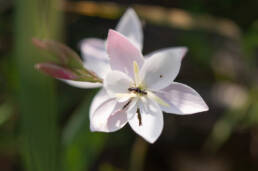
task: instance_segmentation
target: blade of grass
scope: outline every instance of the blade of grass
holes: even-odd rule
[[[96,92],[92,90],[88,90],[85,99],[72,116],[65,128],[63,132],[63,136],[64,152],[64,162],[65,166],[64,171],[85,171],[90,169],[90,165],[101,151],[104,145],[105,141],[105,135],[102,133],[95,133],[90,132],[89,127],[89,109],[92,99]]]
[[[21,143],[22,153],[25,164],[25,170],[30,171],[58,171],[58,144],[59,140],[57,122],[57,111],[55,85],[52,79],[46,77],[34,70],[34,64],[39,60],[39,54],[32,45],[31,41],[32,37],[41,37],[56,38],[60,24],[60,13],[55,10],[58,8],[58,0],[18,0],[16,4],[16,18],[14,59],[17,67],[18,77],[18,98],[21,115]]]

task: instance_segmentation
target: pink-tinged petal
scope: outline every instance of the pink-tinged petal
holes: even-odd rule
[[[91,122],[93,114],[96,110],[101,104],[109,99],[110,99],[110,97],[106,92],[104,88],[103,88],[101,89],[100,89],[96,95],[94,97],[91,103],[89,113],[90,111],[90,117],[89,115],[90,121],[90,129],[93,130],[91,123],[93,122]]]
[[[68,69],[64,68],[54,64],[50,63],[38,63],[40,64],[36,64],[35,67],[38,70],[48,75],[58,79],[61,79],[74,80],[78,78],[78,76],[73,72]]]
[[[162,111],[157,103],[153,101],[148,99],[146,104],[140,104],[136,106],[129,111],[126,112],[128,112],[128,116],[131,116],[135,112],[134,117],[130,118],[128,118],[128,121],[131,127],[135,132],[141,136],[147,141],[151,143],[154,143],[158,138],[161,134],[163,127],[164,124]],[[139,118],[137,113],[136,115],[137,107],[140,109],[141,120],[140,124]]]
[[[90,120],[91,118],[91,117],[97,108],[104,102],[109,99],[110,99],[110,96],[107,94],[105,89],[103,88],[101,89],[100,89],[96,95],[94,97],[91,103],[90,110]]]
[[[134,78],[134,67],[133,62],[135,61],[139,65],[140,69],[144,61],[143,57],[139,49],[132,44],[126,37],[119,33],[113,30],[110,30],[108,34],[107,43],[107,52],[109,56],[110,60],[111,69],[113,70],[117,70],[125,73],[131,77],[132,78]]]
[[[112,97],[117,97],[117,93],[118,94],[128,93],[128,89],[132,83],[133,82],[131,78],[129,76],[122,72],[118,71],[110,71],[106,76],[104,79],[104,87],[109,95]]]
[[[139,99],[137,98],[133,98],[128,106],[126,110],[127,112],[127,116],[128,122],[130,120],[135,116],[136,112],[139,102],[138,103]]]
[[[127,119],[125,111],[124,112],[123,107],[124,103],[116,103],[118,102],[114,99],[116,98],[110,98],[102,103],[93,113],[90,120],[91,124],[91,131],[110,132],[112,132],[120,129],[127,123]]]
[[[116,107],[116,110],[112,113],[108,119],[107,123],[107,127],[109,132],[113,132],[118,130],[125,126],[128,120],[127,119],[125,111],[121,109],[124,106],[118,105]]]
[[[100,83],[84,82],[80,81],[67,80],[61,79],[61,80],[70,85],[75,87],[84,89],[87,88],[98,88],[102,86],[102,84]]]
[[[100,39],[90,38],[89,39],[85,39],[80,42],[80,46],[84,62],[84,66],[88,69],[94,71],[100,78],[104,78],[106,73],[110,70],[110,67],[108,55],[107,55],[105,47],[105,41]]]
[[[169,48],[167,49],[160,50],[153,53],[150,57],[146,59],[144,64],[142,68],[141,67],[140,75],[144,83],[149,89],[158,90],[166,87],[175,79],[179,72],[181,64],[182,59],[187,50],[186,48]]]
[[[139,18],[136,13],[132,8],[128,8],[130,9],[127,9],[123,16],[121,18],[116,28],[117,31],[121,33],[125,36],[131,41],[135,44],[135,46],[142,50],[143,40],[142,25]]]
[[[208,106],[207,105],[202,98],[195,90],[188,86],[180,83],[175,82],[158,92],[156,92],[156,94],[170,105],[170,107],[162,106],[163,105],[160,106],[162,110],[168,113],[170,113],[182,115],[192,114],[209,110]]]

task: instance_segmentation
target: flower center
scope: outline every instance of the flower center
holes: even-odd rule
[[[129,93],[117,93],[116,96],[118,98],[125,99],[123,98],[128,99],[128,102],[121,108],[124,110],[126,110],[131,103],[134,98],[136,98],[136,100],[141,99],[146,97],[151,99],[159,104],[167,107],[170,105],[166,103],[166,102],[151,91],[149,90],[148,89],[143,82],[144,81],[140,78],[139,67],[136,61],[133,62],[134,76],[134,80],[129,87],[128,90]],[[141,117],[140,110],[137,110],[137,113],[139,121],[139,125],[142,125],[141,121]]]

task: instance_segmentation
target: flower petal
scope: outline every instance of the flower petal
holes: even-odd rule
[[[142,65],[144,60],[142,55],[139,49],[132,44],[126,37],[119,33],[113,30],[110,30],[108,34],[107,43],[107,52],[109,56],[110,60],[110,63],[112,70],[118,70],[125,73],[131,77],[132,79],[134,76],[134,67],[133,62],[135,61],[139,65],[140,69]]]
[[[130,85],[131,83],[132,85],[132,79],[126,75],[126,74],[119,71],[109,71],[104,79],[104,87],[109,95],[112,97],[117,97],[118,94],[122,94],[126,93],[126,94],[128,93],[128,89]]]
[[[122,103],[117,103],[116,99],[114,98],[110,98],[102,103],[93,113],[91,117],[91,131],[110,132],[112,132],[122,128],[127,122],[127,119],[126,114],[124,110],[122,110],[124,104]]]
[[[139,101],[138,106],[134,105],[136,106],[129,111],[127,111],[129,117],[130,116],[137,111],[137,107],[140,109],[141,121],[141,125],[140,123],[138,114],[134,114],[134,118],[133,116],[132,119],[128,118],[128,121],[132,129],[146,140],[151,143],[154,143],[160,135],[163,129],[164,124],[162,111],[160,109],[159,105],[155,102],[151,100],[147,99],[148,103],[147,104],[143,104],[143,103]]]
[[[105,45],[105,41],[100,39],[90,38],[89,39],[85,39],[80,42],[80,46],[84,62],[84,66],[88,69],[94,71],[99,77],[104,78],[105,75],[110,69],[109,59],[106,52]]]
[[[193,114],[199,112],[207,111],[209,109],[207,105],[202,98],[195,90],[188,86],[180,83],[174,82],[167,87],[158,92],[156,92],[156,94],[170,105],[170,107],[162,106],[160,106],[162,110],[168,113],[181,114],[179,115]]]
[[[143,40],[142,25],[139,18],[136,13],[132,8],[128,8],[120,20],[116,28],[117,31],[121,33],[125,36],[131,41],[135,44],[135,46],[142,50]]]
[[[97,108],[104,102],[110,98],[110,97],[107,93],[103,87],[102,89],[100,89],[96,95],[94,97],[91,103],[90,110],[90,119],[91,121],[91,117]]]
[[[72,86],[79,88],[97,88],[102,86],[102,84],[100,83],[84,82],[80,81],[66,80],[60,79],[63,81]]]
[[[144,64],[140,72],[141,77],[145,85],[150,89],[158,90],[168,86],[176,77],[177,76],[180,69],[182,58],[186,52],[188,50],[185,48],[168,48],[170,49],[166,49],[160,50],[152,54],[152,56],[146,59]]]
[[[128,106],[127,110],[126,108],[127,112],[127,117],[128,121],[132,119],[135,115],[137,110],[139,98],[133,98]]]

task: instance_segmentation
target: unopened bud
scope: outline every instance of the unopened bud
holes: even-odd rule
[[[45,50],[57,57],[57,58],[60,63],[61,64],[69,68],[80,69],[84,68],[83,65],[83,64],[78,54],[70,48],[67,46],[59,42],[52,40],[41,40],[36,38],[32,38],[32,41],[35,46],[43,50]]]
[[[38,63],[40,64],[36,64],[35,67],[38,70],[46,74],[55,78],[60,79],[74,80],[78,79],[78,76],[73,72],[68,69],[61,67],[55,64],[49,63]]]

